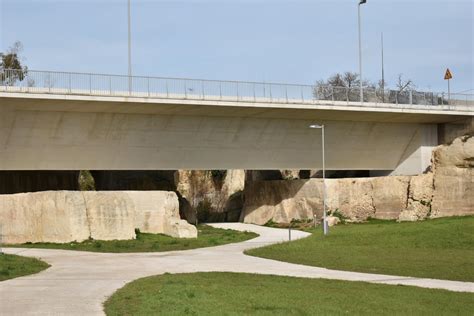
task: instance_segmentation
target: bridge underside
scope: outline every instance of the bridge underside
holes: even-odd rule
[[[464,116],[439,113],[430,114],[406,111],[382,111],[371,109],[348,108],[320,106],[257,106],[253,104],[208,104],[182,101],[174,103],[169,100],[161,102],[152,102],[139,99],[115,98],[38,96],[14,97],[4,93],[0,98],[0,170],[164,170],[187,169],[317,169],[322,167],[321,152],[321,131],[307,127],[314,122],[325,124],[326,168],[336,170],[394,170],[395,174],[418,174],[428,166],[432,148],[437,145],[437,124],[461,120]]]

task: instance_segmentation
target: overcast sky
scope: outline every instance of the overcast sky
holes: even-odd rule
[[[132,0],[133,74],[140,75],[301,83],[313,83],[336,72],[358,71],[357,0],[308,1],[248,0],[190,0],[172,1]],[[380,34],[384,32],[386,81],[393,85],[399,72],[413,80],[420,89],[447,90],[443,77],[446,67],[450,68],[454,77],[451,83],[452,91],[457,92],[474,88],[474,6],[472,0],[369,0],[362,6],[363,50],[364,78],[375,81],[381,77]],[[23,42],[25,61],[30,69],[127,74],[127,0],[0,0],[0,47],[3,52],[17,40]]]

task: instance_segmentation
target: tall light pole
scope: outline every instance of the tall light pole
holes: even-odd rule
[[[383,33],[381,33],[381,60],[382,68],[381,66],[382,83],[381,81],[382,89],[382,102],[384,103],[385,88],[384,71],[384,52],[383,37]]]
[[[358,25],[359,45],[359,69],[360,89],[360,102],[363,102],[363,94],[362,65],[362,59],[361,30],[361,13],[360,9],[362,4],[366,3],[367,0],[360,0],[359,4],[358,5]]]
[[[129,93],[131,93],[132,87],[132,74],[131,55],[131,0],[128,0],[128,79],[129,89]]]
[[[329,229],[326,217],[327,217],[326,210],[326,194],[325,173],[325,132],[324,128],[325,128],[324,124],[313,124],[308,127],[314,129],[321,129],[322,145],[322,161],[323,181],[323,185],[322,189],[323,193],[323,232],[325,236],[329,233]],[[316,225],[316,220],[315,223]]]

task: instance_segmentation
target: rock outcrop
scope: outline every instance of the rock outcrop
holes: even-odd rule
[[[196,228],[179,218],[179,208],[177,196],[174,192],[154,191],[90,191],[86,192],[74,191],[46,191],[42,192],[0,195],[0,223],[2,227],[3,243],[49,242],[60,243],[75,241],[83,241],[89,238],[100,240],[119,240],[135,238],[135,227],[143,232],[168,234],[174,237],[194,238],[198,236]]]
[[[343,216],[353,221],[362,221],[368,218],[391,219],[397,219],[401,221],[413,221],[431,217],[435,217],[474,214],[474,136],[463,136],[454,140],[452,144],[439,146],[433,150],[431,170],[425,174],[414,176],[395,176],[368,178],[326,179],[327,207],[329,211],[337,210]],[[278,223],[288,223],[293,219],[312,219],[314,215],[320,218],[322,214],[322,179],[311,179],[309,180],[275,181],[257,181],[249,183],[245,190],[245,202],[241,220],[247,223],[263,224],[271,220]]]
[[[245,170],[216,170],[212,171],[206,170],[195,171],[187,170],[179,170],[175,174],[176,189],[181,198],[182,210],[182,214],[189,222],[194,223],[196,219],[196,212],[204,212],[198,215],[201,219],[206,221],[214,217],[222,221],[227,221],[229,216],[238,220],[243,201],[239,193],[243,191],[245,183]],[[234,210],[237,215],[232,214]],[[225,216],[219,216],[220,213]]]
[[[437,147],[433,153],[433,173],[434,177],[433,188],[433,197],[431,205],[431,217],[437,217],[468,214],[474,213],[474,136],[464,136],[454,140],[452,144]]]
[[[2,242],[7,243],[46,242],[53,242],[57,243],[77,240],[82,241],[90,237],[90,230],[86,210],[85,201],[80,191],[72,194],[68,191],[44,191],[46,192],[10,194],[12,195],[0,195],[0,224],[2,227]]]

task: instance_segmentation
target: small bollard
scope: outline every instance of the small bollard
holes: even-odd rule
[[[289,234],[289,241],[291,241],[291,222],[290,225],[288,226],[289,232],[288,230]]]

